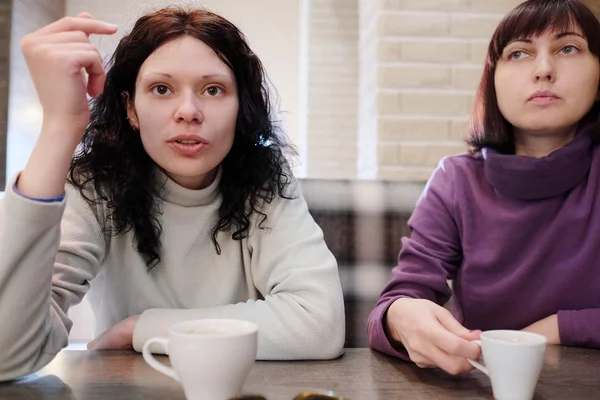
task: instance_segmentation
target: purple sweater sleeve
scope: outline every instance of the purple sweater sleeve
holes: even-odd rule
[[[452,295],[447,283],[447,279],[453,279],[462,258],[462,254],[459,233],[454,217],[454,193],[455,177],[449,160],[445,158],[440,163],[427,184],[408,223],[411,233],[409,238],[403,238],[397,266],[392,270],[392,278],[383,290],[376,306],[370,315],[367,327],[368,335],[371,347],[387,354],[408,360],[407,354],[402,351],[401,346],[391,343],[385,332],[384,325],[387,310],[394,301],[403,297],[427,299],[441,305],[445,304]]]
[[[600,308],[594,309],[572,310],[558,311],[558,318],[559,333],[562,345],[575,346],[596,348],[600,348]]]

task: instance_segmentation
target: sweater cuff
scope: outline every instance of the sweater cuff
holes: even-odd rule
[[[28,196],[20,192],[17,187],[17,182],[15,182],[13,186],[13,191],[18,195],[29,200],[38,202],[49,203],[56,202],[60,202],[65,198],[64,194],[60,196],[51,198],[37,198]]]
[[[368,334],[370,343],[372,348],[379,351],[406,361],[410,361],[410,358],[406,350],[400,351],[392,345],[390,339],[386,334],[384,327],[384,321],[387,311],[394,301],[405,296],[402,296],[390,299],[386,302],[379,304],[373,311],[370,316],[368,324]]]
[[[49,227],[61,221],[66,203],[65,197],[61,201],[53,202],[42,202],[30,199],[21,195],[15,191],[15,186],[19,175],[16,175],[7,185],[5,194],[3,200],[6,205],[6,209],[11,218],[17,219],[21,221],[33,222],[37,224],[41,224]]]
[[[557,314],[559,334],[562,345],[571,346],[593,347],[600,348],[600,309],[585,309],[583,310],[560,310]]]

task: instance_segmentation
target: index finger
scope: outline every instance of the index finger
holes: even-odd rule
[[[114,34],[118,28],[116,25],[106,22],[85,17],[81,18],[73,17],[65,17],[46,26],[33,33],[36,35],[47,35],[61,32],[72,31],[81,31],[89,35],[92,34]]]
[[[443,352],[443,350],[437,348],[432,350],[431,355],[431,360],[435,362],[436,365],[452,375],[455,375],[472,370],[474,367],[464,358],[451,355]]]
[[[477,343],[466,340],[445,329],[440,324],[439,329],[435,329],[430,332],[432,342],[439,348],[448,354],[454,356],[472,359],[477,359],[481,353],[481,348]]]

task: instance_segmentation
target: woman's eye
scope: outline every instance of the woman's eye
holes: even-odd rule
[[[223,89],[217,86],[211,86],[205,90],[205,93],[210,96],[218,96],[222,94],[223,90]]]
[[[525,55],[523,51],[517,50],[518,51],[514,51],[509,54],[509,58],[512,59],[520,59],[524,57]]]
[[[151,89],[153,94],[162,95],[170,94],[171,92],[171,90],[165,85],[157,85]]]
[[[575,46],[571,45],[567,45],[562,48],[561,51],[564,54],[571,54],[577,52],[578,50]]]

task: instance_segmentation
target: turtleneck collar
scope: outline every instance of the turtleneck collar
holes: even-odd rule
[[[592,141],[588,133],[583,128],[576,135],[573,140],[563,147],[554,151],[547,156],[539,158],[518,155],[502,154],[490,148],[484,148],[482,154],[484,161],[484,173],[487,180],[497,191],[510,198],[521,200],[536,200],[558,196],[568,191],[580,183],[588,175],[593,155],[593,148]]]
[[[203,206],[212,203],[219,194],[219,186],[222,176],[222,167],[219,167],[216,177],[208,187],[202,189],[196,190],[189,189],[181,186],[167,176],[160,168],[155,167],[155,176],[161,199],[168,203],[184,207],[190,207]]]

